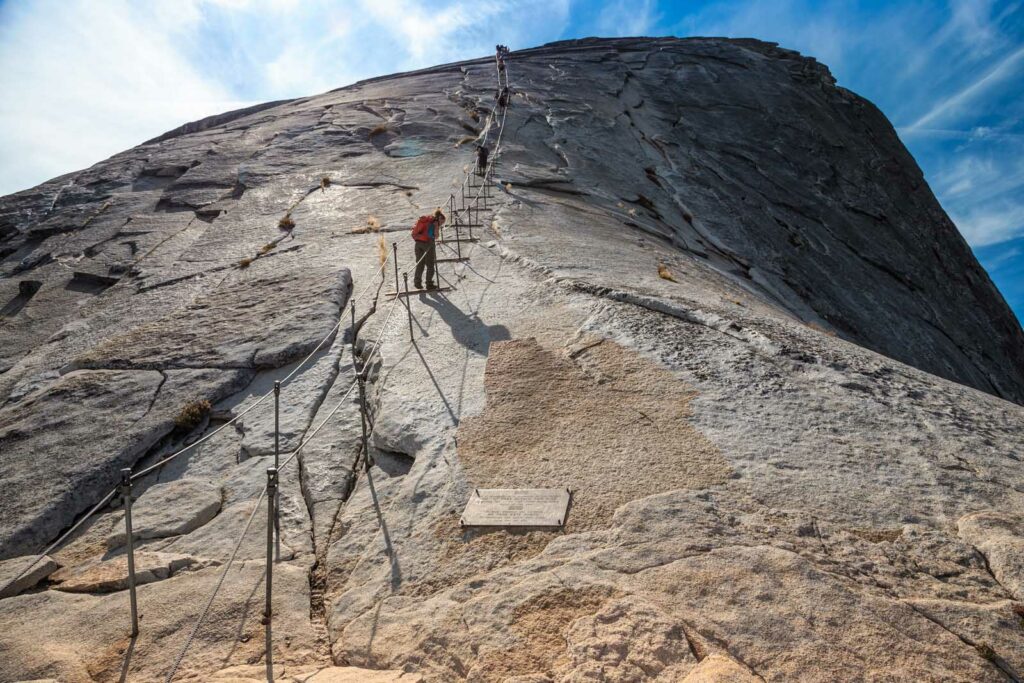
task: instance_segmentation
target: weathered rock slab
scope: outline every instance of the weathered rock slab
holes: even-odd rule
[[[34,563],[35,556],[22,556],[0,561],[0,599],[10,597],[18,594],[33,587],[59,569],[60,565],[48,555]],[[31,569],[25,570],[31,563]]]
[[[133,536],[137,539],[151,539],[182,535],[190,532],[212,520],[220,510],[222,501],[221,487],[203,480],[186,478],[153,486],[147,489],[132,506],[132,516]],[[107,545],[112,549],[125,545],[127,535],[122,531],[108,538]],[[123,530],[123,522],[117,525]]]

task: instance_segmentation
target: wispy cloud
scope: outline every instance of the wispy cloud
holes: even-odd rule
[[[924,127],[940,119],[963,114],[962,109],[979,98],[986,90],[995,86],[1014,76],[1020,76],[1024,66],[1024,45],[1003,58],[992,68],[975,81],[958,92],[936,104],[934,107],[905,129],[908,133],[912,133],[917,129]]]
[[[651,35],[653,30],[661,18],[661,14],[657,12],[657,4],[652,0],[618,0],[607,4],[600,10],[595,27],[598,35],[611,37],[642,36]]]
[[[26,188],[57,175],[82,168],[191,120],[261,101],[314,94],[372,76],[490,54],[496,42],[521,47],[557,39],[566,31],[570,0],[356,0],[343,4],[322,0],[155,0],[147,2],[76,0],[12,0],[0,4],[0,195]]]

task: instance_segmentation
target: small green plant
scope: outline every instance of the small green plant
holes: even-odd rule
[[[245,269],[250,266],[254,259],[250,258],[242,258],[238,263],[239,269]]]
[[[192,430],[197,426],[208,416],[212,409],[210,401],[203,399],[194,399],[185,404],[175,419],[175,426],[180,429],[187,430]]]
[[[289,213],[279,220],[278,227],[283,230],[287,231],[291,231],[295,226],[295,221],[291,217]]]
[[[369,131],[368,138],[371,139],[379,135],[386,133],[389,129],[386,124],[379,124]]]

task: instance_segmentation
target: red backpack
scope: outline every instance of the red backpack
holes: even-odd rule
[[[432,216],[421,216],[418,220],[412,231],[412,236],[415,241],[424,242],[430,241],[430,230],[433,226],[434,220]]]

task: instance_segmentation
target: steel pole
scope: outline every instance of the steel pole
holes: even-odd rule
[[[460,233],[458,224],[456,224],[456,233],[457,255],[461,261],[461,246]]]
[[[127,543],[127,562],[131,620],[131,638],[139,634],[134,559],[134,544],[131,513],[132,502],[131,483],[131,468],[122,468],[121,473],[121,491],[123,500],[125,527]]]
[[[400,291],[398,261],[397,242],[392,242],[393,250],[394,269],[395,283],[395,288],[396,296],[398,296]],[[354,333],[354,327],[353,329],[353,335]],[[354,301],[353,304],[354,307]]]
[[[267,681],[271,682],[274,680],[272,654],[272,583],[274,540],[275,501],[278,487],[278,475],[277,468],[267,468],[267,504],[268,508],[267,525],[266,571],[265,582],[265,610],[264,614],[265,630],[265,650],[266,672]]]
[[[281,382],[277,379],[274,384],[274,428],[275,432],[274,437],[274,466],[275,470],[279,468],[279,403]],[[275,546],[275,555],[276,561],[280,562],[280,526],[278,514],[279,506],[279,489],[274,502],[274,524]]]

